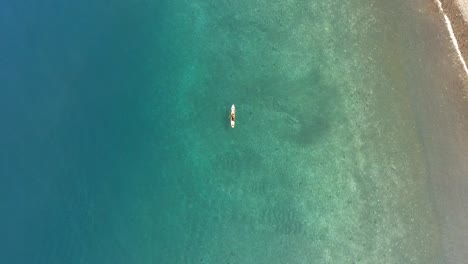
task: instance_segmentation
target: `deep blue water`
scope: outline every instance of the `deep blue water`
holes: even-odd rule
[[[168,144],[169,122],[148,122],[165,118],[163,109],[170,92],[162,76],[167,74],[165,59],[158,47],[159,22],[162,3],[147,5],[143,3],[123,1],[7,1],[0,4],[0,30],[2,37],[0,48],[0,78],[1,82],[0,115],[2,122],[0,133],[0,206],[2,213],[0,220],[0,263],[139,263],[138,251],[132,252],[131,237],[115,237],[116,229],[132,228],[128,223],[135,217],[127,205],[140,194],[125,182],[151,173],[154,177],[146,180],[151,182],[158,181],[158,171],[164,161],[156,157],[158,144]],[[119,219],[121,226],[114,226],[114,219]]]

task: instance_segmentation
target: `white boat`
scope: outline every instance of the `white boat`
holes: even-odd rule
[[[235,114],[236,108],[235,110],[235,105],[233,104],[231,108],[231,112],[230,117],[231,127],[234,128],[235,126]]]

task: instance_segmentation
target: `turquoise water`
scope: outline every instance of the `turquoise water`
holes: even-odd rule
[[[8,125],[2,132],[2,206],[6,214],[0,222],[7,239],[1,243],[1,258],[9,263],[409,263],[429,263],[435,261],[440,251],[436,222],[427,189],[426,171],[411,106],[403,56],[408,42],[399,38],[397,19],[411,19],[412,12],[402,3],[384,5],[370,1],[212,1],[176,1],[119,2],[108,4],[91,1],[34,5],[6,4],[3,11],[9,35],[1,50],[9,50],[2,62],[6,84],[1,110]],[[234,103],[237,109],[236,129],[229,128],[229,108]]]

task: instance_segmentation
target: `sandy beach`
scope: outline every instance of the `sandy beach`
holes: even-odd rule
[[[468,70],[466,64],[467,59],[468,55],[468,0],[435,0],[436,4],[438,4],[440,12],[447,16],[449,21],[444,21],[447,25],[449,31],[453,31],[455,40],[451,41],[455,43],[455,48],[460,51],[462,59],[461,59],[465,72],[468,77]]]
[[[460,9],[460,10],[464,17],[465,21],[467,21],[468,23],[468,1],[466,0],[457,0],[457,4]]]

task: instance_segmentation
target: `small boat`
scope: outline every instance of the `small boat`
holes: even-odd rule
[[[233,104],[231,108],[231,112],[230,117],[231,127],[234,128],[235,126],[235,114],[236,108],[235,110],[235,105]]]

